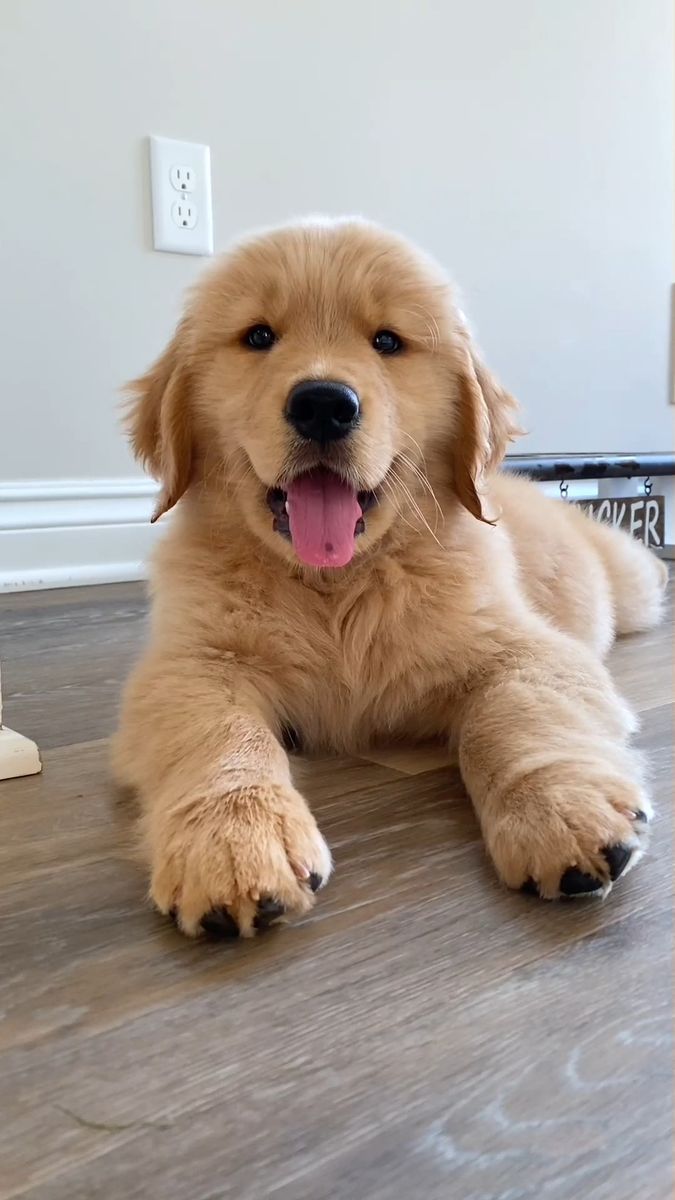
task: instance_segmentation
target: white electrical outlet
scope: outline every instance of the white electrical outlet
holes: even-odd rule
[[[154,244],[155,249],[186,254],[209,255],[213,254],[213,231],[210,165],[210,150],[208,146],[152,136],[150,140],[150,154]]]

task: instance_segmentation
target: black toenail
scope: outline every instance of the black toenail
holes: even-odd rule
[[[612,881],[619,879],[626,869],[632,856],[633,850],[631,847],[621,844],[603,848],[603,854],[608,864]]]
[[[649,822],[649,818],[647,814],[642,810],[637,810],[634,815],[635,820],[640,822],[647,823]]]
[[[201,918],[201,926],[205,933],[214,939],[235,938],[239,936],[239,929],[237,923],[225,907],[212,910]]]
[[[312,892],[315,893],[321,887],[323,880],[321,876],[317,872],[313,872],[309,874],[308,883]]]
[[[539,888],[535,880],[530,876],[519,890],[524,894],[537,897],[540,897]]]
[[[174,907],[169,910],[168,915],[169,919],[172,923],[172,924],[177,926],[178,920],[177,909]]]
[[[254,919],[254,925],[257,929],[262,930],[267,928],[279,917],[285,913],[285,906],[279,901],[272,897],[264,897],[259,903],[256,917]]]
[[[574,896],[593,893],[603,889],[603,881],[579,870],[574,866],[565,871],[560,882],[560,892],[566,896]]]

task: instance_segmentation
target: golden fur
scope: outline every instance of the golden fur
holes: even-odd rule
[[[294,788],[282,738],[286,727],[298,730],[307,748],[352,753],[377,740],[443,738],[454,746],[497,873],[512,888],[534,880],[542,897],[554,898],[569,867],[594,877],[605,895],[613,875],[603,848],[623,844],[640,857],[649,810],[636,754],[626,745],[634,723],[601,662],[616,633],[648,628],[658,620],[665,577],[663,566],[636,542],[543,495],[532,483],[495,473],[516,428],[516,404],[483,366],[441,271],[406,242],[361,221],[309,222],[250,239],[218,262],[194,291],[174,338],[155,366],[134,384],[128,424],[136,454],[162,483],[161,512],[180,502],[154,560],[152,642],[128,686],[114,755],[118,777],[139,792],[153,901],[189,934],[198,932],[205,914],[229,912],[244,935],[253,932],[257,909],[305,913],[330,872],[330,855],[305,801]],[[379,490],[351,564],[335,571],[305,568],[273,526],[265,492],[321,457],[359,488]],[[282,412],[291,386],[306,378],[342,379],[361,396],[363,419],[358,431],[323,454],[296,439]],[[271,351],[260,354],[241,343],[245,330],[265,321],[281,336]],[[394,329],[405,340],[402,353],[382,358],[370,342],[380,328]]]

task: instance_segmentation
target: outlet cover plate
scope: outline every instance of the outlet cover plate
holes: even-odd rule
[[[155,250],[194,255],[213,255],[213,228],[210,160],[210,148],[206,145],[152,136],[149,140],[153,220],[153,237]],[[182,172],[189,168],[191,185],[188,199],[192,215],[189,222],[182,226],[176,219],[177,188],[175,182],[178,167]]]

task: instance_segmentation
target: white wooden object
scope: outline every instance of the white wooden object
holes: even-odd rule
[[[42,769],[38,749],[35,743],[29,739],[7,728],[2,725],[2,704],[1,681],[0,677],[0,780],[39,773]]]

